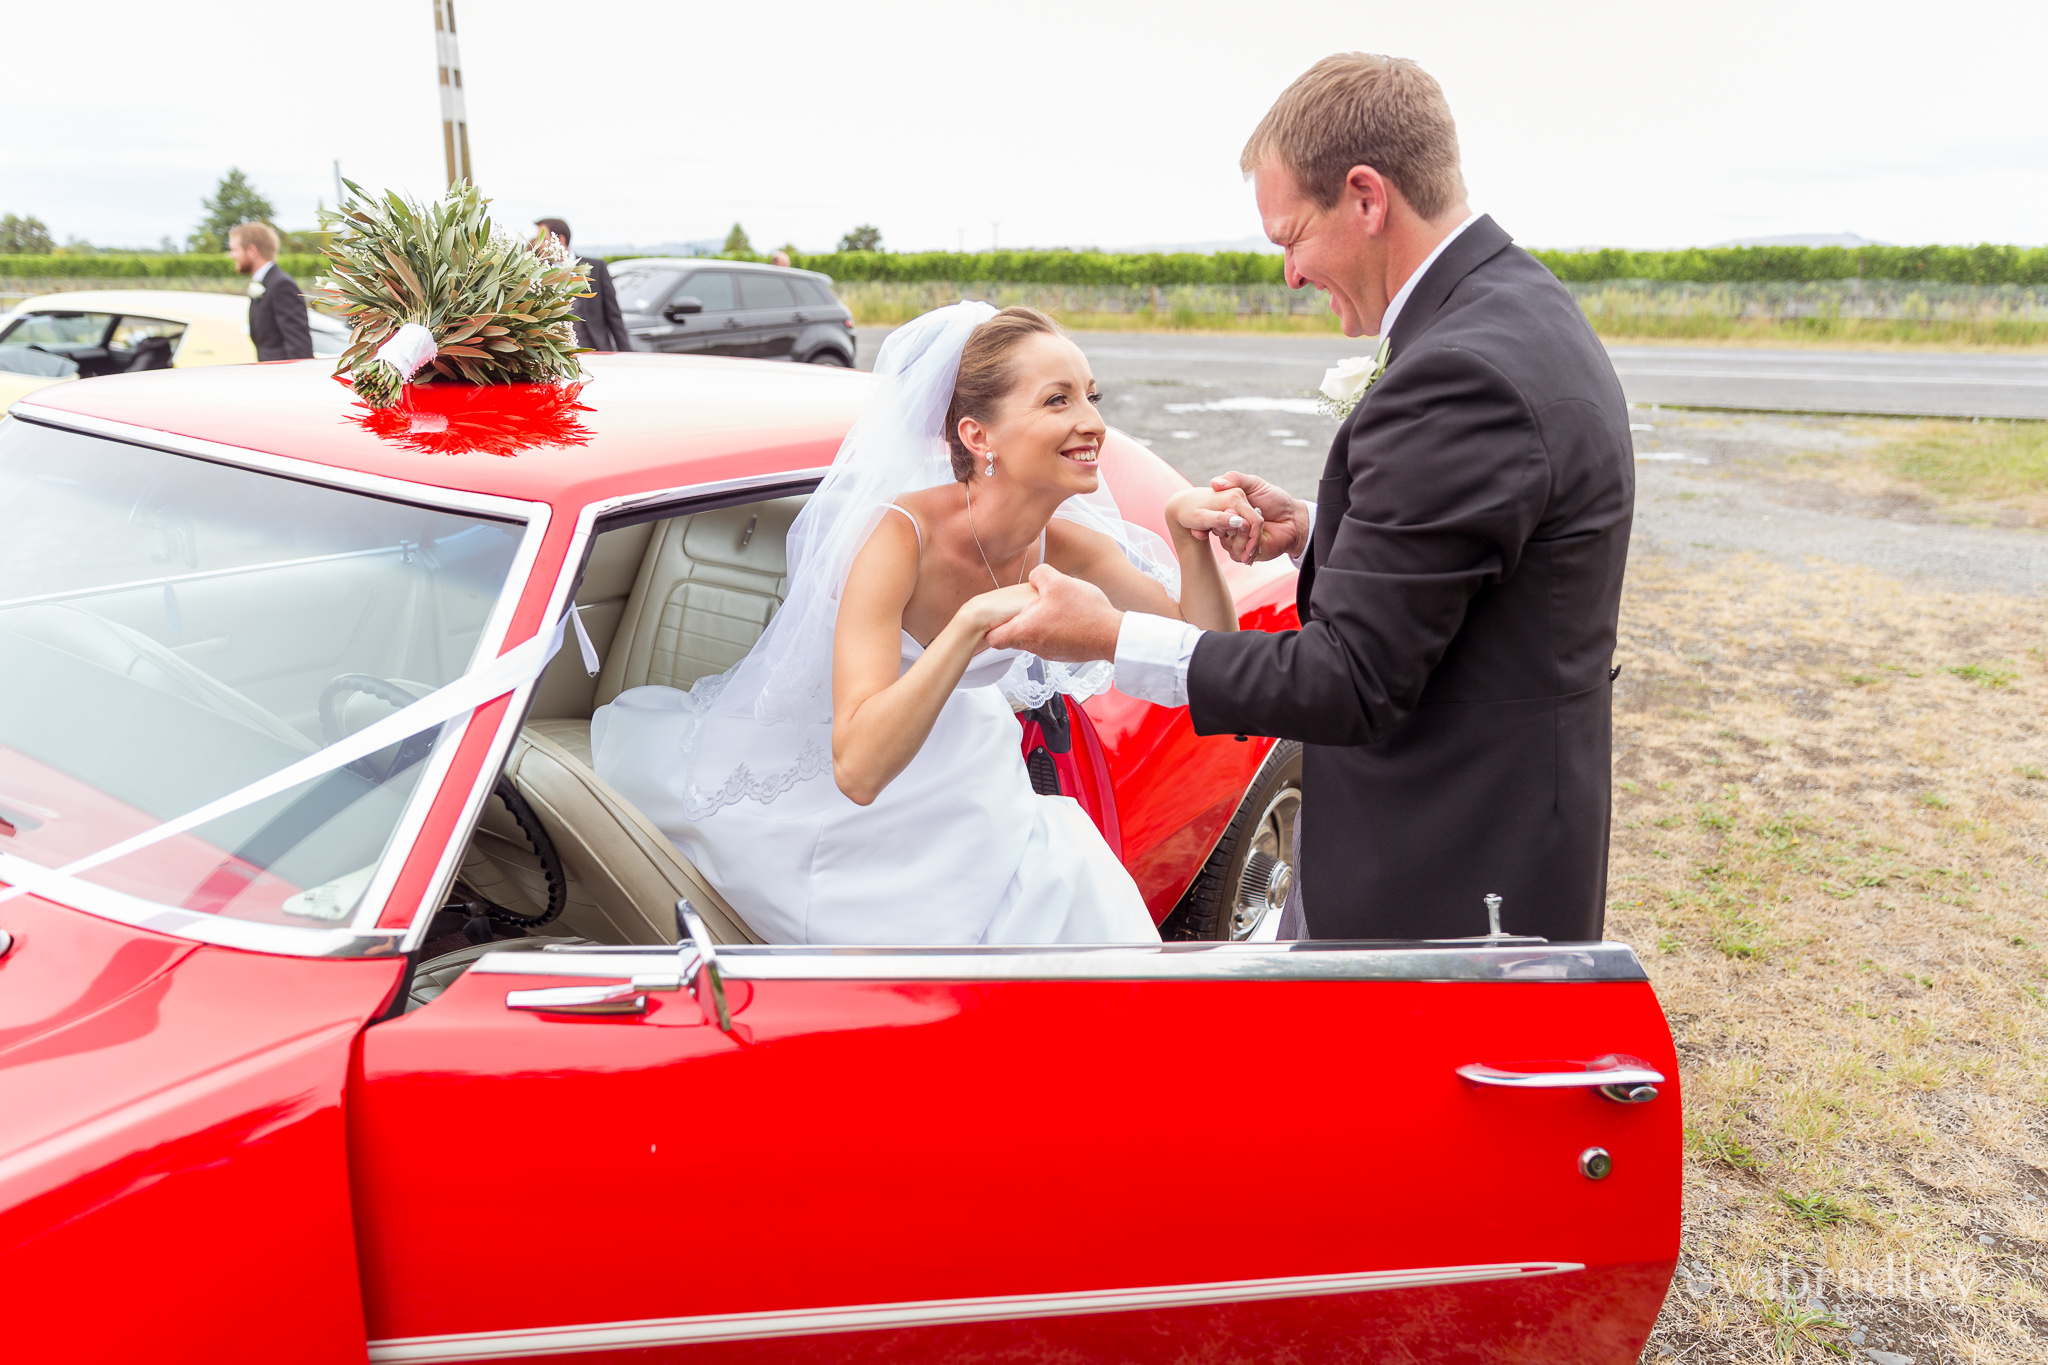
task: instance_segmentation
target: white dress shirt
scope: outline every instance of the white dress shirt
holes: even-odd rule
[[[252,279],[254,283],[262,284],[267,276],[276,267],[273,260],[265,262],[253,272]]]
[[[1138,612],[1124,612],[1114,660],[1114,686],[1127,695],[1166,706],[1184,706],[1188,704],[1187,681],[1189,665],[1202,629],[1186,622]],[[1383,313],[1380,336],[1390,335],[1402,309],[1418,283],[1446,248],[1481,215],[1474,213],[1446,235],[1401,286]],[[1307,534],[1313,534],[1316,507],[1310,503]],[[1290,556],[1298,569],[1301,555]]]

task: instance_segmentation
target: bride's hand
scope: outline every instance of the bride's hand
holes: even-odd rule
[[[1235,487],[1213,488],[1189,487],[1170,498],[1165,509],[1169,526],[1186,532],[1197,541],[1214,537],[1222,544],[1228,557],[1242,563],[1251,563],[1258,550],[1263,518],[1242,490]]]
[[[1038,590],[1027,581],[1023,584],[989,591],[969,599],[960,609],[958,615],[979,637],[1007,622],[1038,600]]]

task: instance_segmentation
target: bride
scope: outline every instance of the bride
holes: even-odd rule
[[[1063,664],[986,646],[984,636],[1036,599],[1027,575],[1042,562],[1098,585],[1117,606],[1234,631],[1236,612],[1207,537],[1251,525],[1254,513],[1237,490],[1185,489],[1167,503],[1172,555],[1156,535],[1121,520],[1096,467],[1106,431],[1086,357],[1040,312],[967,302],[929,312],[891,334],[880,351],[872,397],[789,534],[789,594],[753,651],[730,671],[682,690],[631,688],[592,718],[596,770],[661,828],[769,943],[911,944],[1157,941],[1157,932],[1134,883],[1073,798],[1037,796],[1025,771],[1014,708],[1041,705],[1057,690],[1079,701],[1110,686],[1110,663]]]

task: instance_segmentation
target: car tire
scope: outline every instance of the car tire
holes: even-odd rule
[[[1241,941],[1250,937],[1270,917],[1280,916],[1293,875],[1293,834],[1301,803],[1302,745],[1283,739],[1274,746],[1224,833],[1184,897],[1161,926],[1162,937],[1171,940]]]
[[[807,357],[805,363],[843,368],[851,368],[851,361],[846,355],[834,349],[824,348]]]

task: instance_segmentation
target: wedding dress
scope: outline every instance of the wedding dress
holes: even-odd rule
[[[910,764],[865,808],[845,797],[831,777],[831,647],[840,593],[854,557],[902,493],[953,480],[941,430],[966,336],[993,308],[965,303],[926,314],[890,335],[877,359],[875,392],[825,478],[790,530],[788,597],[752,651],[728,673],[701,680],[688,691],[654,686],[629,689],[592,717],[595,770],[673,840],[759,934],[770,943],[936,944],[1158,941],[1157,932],[1133,881],[1076,801],[1036,794],[1024,765],[1014,705],[1040,706],[1057,690],[1078,701],[1109,686],[1110,664],[1067,665],[1007,649],[975,655]],[[1135,565],[1178,593],[1177,567],[1159,537],[1122,521],[1106,490],[1064,504],[1059,514],[1115,538]],[[904,670],[924,651],[906,631],[901,638]]]

